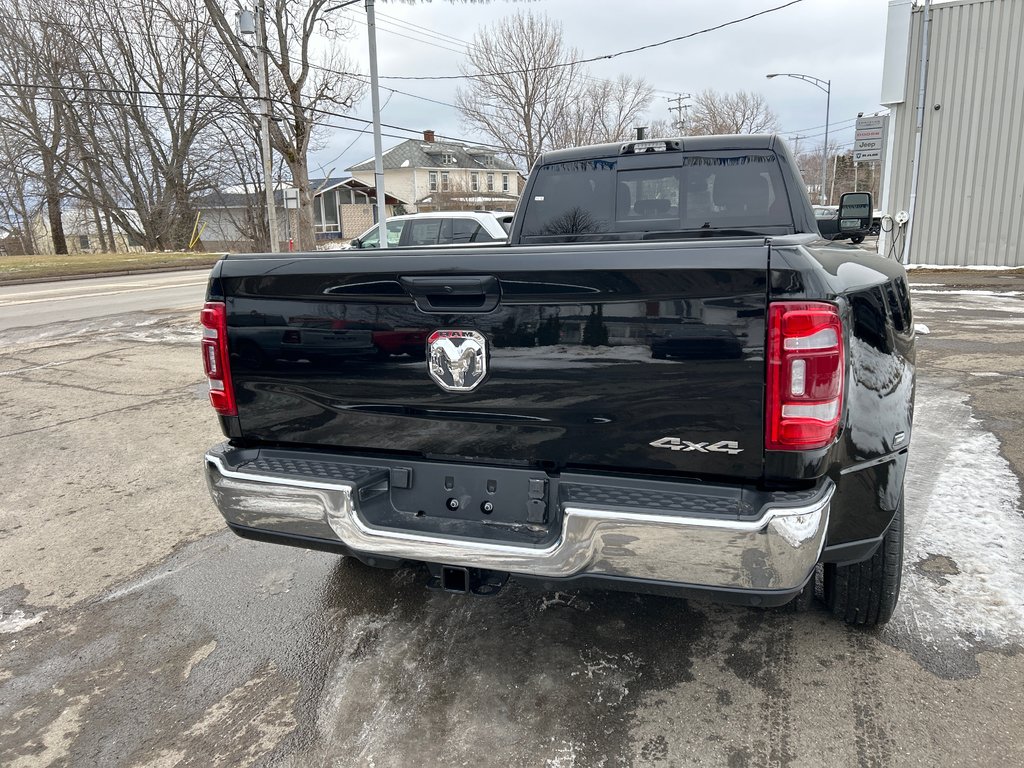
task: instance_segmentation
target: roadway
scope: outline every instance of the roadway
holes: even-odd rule
[[[0,331],[89,320],[114,314],[193,308],[198,312],[204,298],[208,270],[183,271],[38,283],[0,287]]]
[[[328,554],[243,541],[227,532],[204,487],[201,455],[222,437],[206,397],[198,346],[203,272],[7,289],[0,294],[0,307],[23,313],[16,329],[0,336],[0,675],[0,766],[261,766],[553,768],[699,766],[955,766],[1022,765],[1024,693],[1024,532],[1020,489],[1024,466],[1024,276],[917,275],[912,293],[919,336],[917,410],[907,485],[907,533],[902,596],[893,621],[882,630],[853,630],[831,618],[820,603],[803,615],[657,597],[592,591],[544,592],[513,582],[495,598],[468,598],[427,591],[418,571],[376,571]]]

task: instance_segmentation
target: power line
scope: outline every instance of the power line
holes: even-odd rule
[[[399,80],[444,80],[473,79],[538,72],[564,68],[603,60],[607,60],[677,42],[715,31],[781,10],[804,1],[805,0],[790,0],[789,2],[710,27],[658,42],[619,51],[609,54],[604,54],[568,62],[562,62],[542,67],[496,72],[439,76],[381,76],[382,79]]]
[[[132,102],[118,101],[108,99],[100,101],[94,101],[89,104],[92,106],[120,106],[147,109],[163,110],[162,105]],[[321,125],[339,130],[361,134],[365,132],[367,128],[358,128],[324,122],[319,124]],[[37,101],[52,102],[62,102],[63,100],[57,98],[45,96],[36,95],[32,98]],[[386,137],[406,140],[410,137],[396,134],[382,133]],[[413,129],[400,129],[409,131]],[[0,86],[5,85],[0,82]]]
[[[356,143],[366,132],[372,126],[368,125],[360,129],[357,134],[349,144],[335,157],[326,163],[318,164],[326,178],[328,172],[324,169],[341,159]],[[385,110],[394,94],[392,92],[388,97],[380,109],[381,113]]]
[[[409,35],[395,29],[390,29],[386,26],[382,26],[378,20],[378,29],[393,35],[417,42],[423,43],[428,45],[455,53],[464,53],[465,51],[443,45],[437,42],[433,42]],[[357,16],[352,19],[357,23],[366,26],[367,22]]]
[[[436,48],[457,53],[464,54],[470,51],[476,51],[480,48],[472,42],[441,33],[424,26],[405,22],[396,18],[377,12],[378,17],[382,16],[404,24],[416,31],[422,31],[423,35],[444,41],[450,40],[457,44],[464,46],[465,50],[455,50],[449,47],[432,42],[427,39],[412,38],[404,35],[398,35]],[[462,109],[457,105],[401,91],[396,91],[405,95],[460,110]],[[597,83],[613,83],[613,81],[588,74],[583,74],[584,79]],[[342,73],[328,69],[328,71],[347,75],[357,79],[364,76],[348,73]],[[381,30],[390,34],[400,34],[381,26]],[[356,15],[353,20],[361,24],[366,24]],[[658,93],[669,93],[652,88],[651,90]],[[379,87],[383,89],[394,90],[384,86]]]
[[[203,99],[218,99],[233,102],[255,101],[256,97],[238,96],[223,94],[206,94],[142,89],[63,85],[59,87],[65,91],[89,93],[154,96],[164,96]],[[306,105],[301,108],[309,112],[371,125],[371,120]],[[437,138],[460,143],[508,152],[506,148],[500,146],[458,137],[454,137],[438,134]],[[49,90],[50,86],[45,85],[0,81],[0,86],[33,90]],[[420,129],[401,126],[385,123],[380,123],[384,127],[420,135]],[[294,106],[291,102],[278,98],[271,98],[270,102],[290,107]],[[412,137],[388,135],[390,137],[408,139]],[[128,102],[125,106],[137,106]],[[55,98],[48,101],[57,101]]]
[[[851,119],[832,122],[828,124],[829,130],[835,130],[841,126],[854,123],[859,118],[853,118]],[[797,133],[825,128],[824,124],[791,130],[779,131],[785,133]]]
[[[189,38],[178,35],[164,34],[158,32],[126,29],[116,29],[109,27],[85,24],[80,22],[62,21],[61,24],[74,28],[119,35],[123,34],[130,37],[143,38],[151,37],[182,42],[189,42]],[[307,66],[312,69],[344,77],[350,77],[365,84],[369,84],[369,75],[355,72],[349,72],[335,69],[314,63],[309,61]],[[456,104],[385,86],[380,87],[384,90],[424,101],[455,109],[460,109]],[[9,19],[45,26],[44,20],[15,16],[8,16]],[[212,28],[211,24],[195,20],[201,26]]]

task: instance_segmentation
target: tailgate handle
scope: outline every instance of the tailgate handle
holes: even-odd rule
[[[490,276],[432,276],[428,277],[401,277],[400,281],[404,289],[413,299],[418,309],[423,312],[434,313],[484,313],[492,311],[500,302],[500,286],[497,278]]]

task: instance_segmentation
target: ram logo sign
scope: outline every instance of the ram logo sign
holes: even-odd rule
[[[436,330],[427,338],[427,359],[429,376],[444,390],[454,392],[467,392],[472,390],[482,382],[487,372],[487,353],[485,336],[477,332],[465,330]]]
[[[735,455],[743,451],[736,441],[720,441],[712,443],[706,442],[693,442],[673,437],[664,437],[649,443],[652,447],[669,449],[675,451],[707,453],[723,453]]]

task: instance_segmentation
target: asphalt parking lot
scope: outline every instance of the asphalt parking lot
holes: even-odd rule
[[[856,631],[836,622],[820,607],[801,615],[616,593],[535,591],[513,584],[494,598],[466,598],[426,591],[414,571],[379,572],[338,557],[242,541],[225,531],[203,485],[200,456],[221,437],[204,392],[195,311],[171,308],[63,323],[59,330],[17,329],[0,332],[0,766],[551,766],[850,766],[1021,765],[1024,754],[1024,521],[1020,491],[1024,464],[1024,272],[943,273],[920,270],[911,275],[919,357],[917,407],[907,495],[907,535],[903,595],[893,622],[879,631]]]

